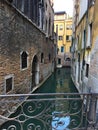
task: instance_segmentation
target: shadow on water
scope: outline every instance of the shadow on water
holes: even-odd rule
[[[49,96],[45,97],[44,95],[40,97],[39,95],[35,96],[36,97],[31,96],[19,106],[15,112],[11,114],[9,118],[17,118],[18,116],[19,123],[16,121],[11,121],[12,126],[8,126],[10,125],[10,121],[5,122],[1,128],[6,129],[12,128],[14,130],[14,128],[15,128],[19,128],[15,130],[21,130],[21,128],[24,130],[64,130],[66,127],[66,130],[77,127],[81,121],[80,122],[81,116],[81,101],[75,100],[76,101],[70,100],[60,100],[60,98],[63,98],[67,96],[65,95],[61,95]],[[78,93],[78,92],[73,83],[71,77],[71,69],[69,68],[60,68],[62,69],[57,69],[47,80],[41,87],[37,89],[34,93],[74,93]],[[46,100],[42,100],[42,99],[46,99]],[[47,100],[49,99],[51,99],[52,100]],[[44,123],[45,122],[47,123]],[[14,126],[15,124],[15,127]]]

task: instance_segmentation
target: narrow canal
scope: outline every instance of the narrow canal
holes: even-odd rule
[[[71,76],[71,69],[67,67],[68,68],[61,68],[56,70],[47,80],[39,89],[34,92],[36,93],[73,93],[78,92],[72,81]]]
[[[80,120],[82,120],[78,117],[80,116],[81,118],[81,114],[80,110],[81,106],[81,101],[75,101],[77,102],[69,101],[57,101],[57,106],[51,110],[52,112],[53,117],[52,120],[52,130],[71,130],[71,128],[73,128],[79,125],[80,124]],[[72,80],[71,75],[71,68],[67,68],[69,67],[65,68],[61,68],[56,70],[46,81],[41,87],[37,89],[34,93],[78,93],[78,91],[75,86]],[[68,114],[69,112],[69,111],[73,113],[77,113],[77,115],[72,114],[71,119],[70,116],[61,116],[63,112]],[[74,105],[70,106],[72,105],[68,105],[72,103]],[[73,109],[69,108],[72,107],[73,107]],[[51,106],[50,104],[49,108]],[[59,105],[62,104],[64,105]],[[60,115],[61,117],[58,116]],[[45,96],[44,98],[46,98]],[[50,128],[46,129],[48,130],[48,129]],[[73,97],[74,99],[74,96]],[[50,129],[51,130],[51,127]]]
[[[81,118],[81,110],[80,101],[76,100],[75,102],[70,100],[70,101],[63,99],[65,98],[63,97],[67,95],[60,95],[61,96],[63,100],[59,100],[58,95],[53,96],[52,98],[48,95],[44,96],[45,93],[56,93],[78,93],[78,92],[73,83],[71,77],[71,69],[69,68],[60,68],[62,69],[57,69],[47,80],[43,85],[34,92],[36,95],[37,96],[32,96],[32,95],[19,106],[9,117],[10,120],[6,121],[1,127],[0,130],[66,130],[64,129],[69,130],[78,126]],[[40,98],[39,93],[43,95]],[[70,115],[68,114],[73,113]],[[68,125],[71,124],[70,126]]]

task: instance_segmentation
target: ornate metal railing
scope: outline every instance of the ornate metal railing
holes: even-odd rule
[[[49,94],[42,93],[44,94],[28,94],[8,95],[0,95],[0,130],[80,130],[87,130],[85,129],[94,130],[98,130],[97,123],[96,112],[97,104],[98,94],[88,94],[68,93],[59,93],[53,94],[47,93]]]

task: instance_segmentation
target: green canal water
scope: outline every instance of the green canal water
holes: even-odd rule
[[[33,101],[32,99],[36,99],[36,98],[31,96],[19,106],[15,112],[10,115],[10,120],[5,122],[1,127],[0,130],[65,130],[66,127],[66,130],[71,130],[71,127],[72,129],[74,124],[74,128],[78,126],[81,119],[81,109],[80,111],[81,105],[81,101],[76,100],[75,102],[70,100],[71,101],[61,100],[54,100],[54,98],[53,96],[53,100],[47,101],[49,100],[41,101],[40,98],[40,96],[36,96],[39,101],[37,100]],[[36,94],[39,93],[78,93],[78,92],[72,81],[71,76],[71,69],[69,68],[59,68],[61,69],[57,69],[43,84],[43,85],[34,92],[32,92]],[[70,117],[68,114],[69,110],[71,114],[72,113]],[[67,115],[62,115],[65,113],[67,113]],[[47,98],[48,97],[44,97],[43,95],[43,98]],[[69,123],[72,124],[69,126]],[[45,125],[45,121],[47,122]],[[57,98],[56,95],[55,98]]]
[[[71,76],[71,69],[69,68],[59,68],[61,69],[57,69],[47,80],[40,88],[37,88],[39,89],[34,92],[36,93],[76,93],[78,92],[75,86],[72,81]]]

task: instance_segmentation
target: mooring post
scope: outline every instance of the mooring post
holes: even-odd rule
[[[88,126],[87,130],[95,130],[95,129],[94,126],[95,128],[96,118],[96,110],[97,102],[97,98],[95,94],[91,94],[89,106],[88,117]]]

